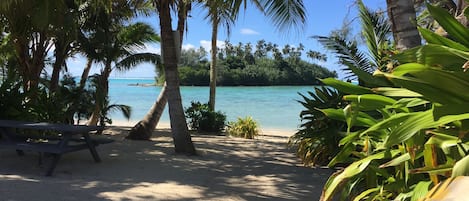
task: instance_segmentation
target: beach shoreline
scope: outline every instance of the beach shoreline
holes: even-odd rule
[[[276,136],[289,137],[293,135],[296,131],[294,130],[285,129],[273,128],[268,128],[260,127],[260,135],[267,135]],[[113,120],[113,123],[108,127],[127,127],[131,128],[135,125],[136,125],[138,121],[132,121],[134,120],[129,121],[123,120]],[[156,129],[169,129],[170,131],[171,125],[170,127],[170,122],[166,121],[161,121],[160,119],[160,121],[157,125]]]

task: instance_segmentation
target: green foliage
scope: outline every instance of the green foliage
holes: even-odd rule
[[[258,124],[252,117],[248,116],[249,117],[242,118],[238,117],[237,121],[228,123],[227,133],[233,136],[240,137],[248,139],[254,139],[258,134],[259,136],[259,131]]]
[[[322,200],[332,200],[334,196],[347,195],[339,197],[343,200],[417,200],[423,197],[430,188],[446,178],[453,176],[467,175],[467,167],[469,144],[469,110],[467,106],[468,96],[463,91],[469,87],[469,77],[461,68],[468,59],[465,50],[469,47],[466,43],[469,32],[443,10],[429,5],[429,12],[448,33],[451,39],[432,34],[428,30],[421,28],[422,35],[430,44],[405,51],[393,57],[402,64],[390,72],[377,71],[375,75],[390,81],[395,87],[386,87],[378,86],[371,88],[354,86],[338,81],[326,80],[327,84],[345,93],[356,93],[343,96],[343,100],[349,104],[343,108],[329,108],[321,110],[327,117],[347,124],[346,135],[339,142],[340,150],[329,163],[331,167],[341,164],[348,164],[344,169],[330,177],[324,188]]]
[[[334,32],[329,36],[315,36],[316,39],[326,48],[334,53],[338,59],[340,64],[344,66],[343,70],[346,74],[346,79],[358,79],[360,85],[369,87],[386,86],[391,86],[392,84],[382,77],[373,77],[372,74],[375,70],[387,71],[389,66],[393,67],[393,62],[389,56],[393,54],[394,49],[390,40],[390,36],[391,30],[387,20],[383,14],[370,11],[369,9],[365,7],[361,1],[358,1],[362,34],[365,38],[367,51],[361,50],[358,45],[360,43],[355,39],[349,39],[347,33],[339,32]]]
[[[241,85],[248,86],[293,85],[315,85],[320,84],[319,79],[330,77],[337,77],[337,74],[317,64],[308,62],[301,60],[301,55],[304,50],[301,43],[297,49],[287,45],[280,51],[275,44],[260,41],[255,52],[250,43],[246,44],[239,43],[236,47],[225,41],[226,48],[219,51],[218,58],[218,71],[217,85],[226,86],[237,86]],[[203,48],[196,50],[195,49],[181,51],[180,72],[180,81],[181,85],[196,86],[208,86],[209,82],[209,64],[205,58],[206,52]],[[307,53],[312,59],[325,60],[325,55],[311,51]],[[278,53],[281,55],[274,56]]]
[[[225,114],[219,111],[217,112],[210,110],[208,104],[202,104],[199,102],[191,102],[191,106],[185,109],[186,118],[190,119],[189,120],[189,127],[200,132],[204,131],[207,132],[218,132],[223,130],[225,126],[226,116]]]
[[[332,119],[326,116],[320,109],[331,108],[343,108],[345,103],[342,99],[342,94],[335,90],[327,87],[316,87],[313,92],[308,92],[310,98],[302,94],[298,94],[304,99],[298,102],[302,104],[304,108],[300,115],[302,122],[299,130],[289,139],[289,144],[296,147],[296,153],[302,160],[305,165],[326,165],[339,150],[339,142],[344,136],[343,131],[346,126],[346,124],[341,121]]]

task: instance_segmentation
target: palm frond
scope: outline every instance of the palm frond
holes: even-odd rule
[[[143,62],[151,63],[156,65],[161,64],[161,59],[160,55],[152,53],[137,53],[126,57],[117,63],[116,64],[115,66],[117,70],[122,71],[128,70],[134,67],[138,64],[145,63]]]
[[[130,119],[132,111],[131,107],[127,105],[117,104],[111,104],[113,105],[109,105],[106,109],[108,114],[116,111],[121,111],[123,115],[126,119]]]
[[[289,31],[296,28],[303,29],[306,21],[306,15],[305,8],[304,4],[302,0],[261,0],[259,1],[265,10],[265,14],[270,17],[272,21],[274,26],[278,28],[278,30],[284,31]]]
[[[367,73],[371,75],[377,68],[371,64],[366,56],[366,54],[359,50],[355,41],[350,41],[346,40],[343,36],[336,34],[336,35],[325,37],[327,36],[314,36],[313,38],[317,39],[325,48],[333,52],[339,60],[339,63],[345,65],[346,68],[340,69],[345,71],[346,79],[353,79],[357,78],[357,72],[363,72]]]
[[[129,52],[131,52],[136,48],[143,48],[145,45],[145,43],[153,42],[157,42],[161,41],[159,36],[152,27],[148,24],[140,22],[136,23],[132,24],[125,27],[120,31],[117,37],[117,40],[121,43],[124,48],[128,49]]]
[[[389,36],[391,32],[390,24],[387,20],[385,16],[379,13],[370,11],[363,3],[364,2],[360,1],[358,3],[362,29],[362,33],[364,37],[372,60],[377,68],[381,68],[381,67],[386,65],[385,61],[383,61],[383,56],[382,51],[384,47],[388,46]]]

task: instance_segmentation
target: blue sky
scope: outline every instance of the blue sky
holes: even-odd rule
[[[329,69],[338,71],[340,78],[341,74],[333,56],[324,50],[319,43],[310,37],[316,35],[327,35],[333,30],[340,28],[345,20],[354,20],[357,16],[357,10],[353,0],[304,0],[305,6],[307,10],[307,20],[304,29],[295,31],[285,32],[279,32],[273,25],[270,20],[262,15],[256,8],[249,6],[246,11],[242,11],[241,15],[236,23],[231,29],[231,34],[228,39],[226,32],[223,28],[219,30],[219,45],[223,44],[223,41],[228,40],[233,44],[237,44],[238,42],[255,44],[259,40],[263,40],[277,44],[281,47],[286,44],[297,46],[300,42],[304,45],[306,50],[313,50],[323,52],[328,54],[328,61],[321,64]],[[188,31],[184,37],[183,48],[197,48],[203,45],[208,51],[211,38],[211,27],[207,20],[204,19],[206,13],[199,7],[195,7],[191,13],[191,17],[188,22]],[[150,65],[143,64],[130,71],[124,72],[113,72],[112,77],[155,77],[154,68]],[[70,72],[75,76],[81,75],[81,71],[86,62],[81,56],[74,59],[70,59],[68,62]],[[373,9],[386,9],[386,4],[385,0],[363,0],[364,4]],[[146,19],[138,19],[150,23],[159,32],[157,16],[153,16]],[[160,49],[159,44],[150,44],[145,51],[159,53]],[[99,72],[100,66],[95,65],[92,70],[92,73]],[[353,24],[354,26],[354,32],[358,30],[356,19]]]

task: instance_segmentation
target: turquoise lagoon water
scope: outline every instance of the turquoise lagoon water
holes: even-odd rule
[[[297,92],[304,93],[313,89],[313,86],[271,86],[267,87],[217,87],[216,102],[216,109],[226,113],[228,121],[232,121],[239,117],[252,116],[260,125],[261,129],[275,129],[292,131],[296,130],[301,122],[299,116],[300,112],[304,108],[296,101],[301,99]],[[144,87],[143,84],[151,84],[155,81],[152,79],[110,79],[110,100],[111,104],[124,104],[132,107],[132,115],[130,121],[135,122],[143,118],[156,99],[160,91],[161,87],[157,86],[150,86]],[[209,87],[201,87],[185,86],[180,89],[184,108],[188,107],[191,101],[198,101],[204,103],[208,102],[209,91]],[[126,120],[119,111],[110,115],[114,120],[121,121]],[[166,108],[161,120],[163,122],[169,122],[169,116]],[[141,86],[134,86],[131,84],[138,84]]]

